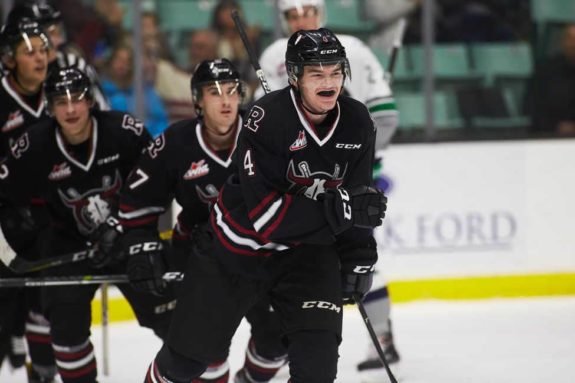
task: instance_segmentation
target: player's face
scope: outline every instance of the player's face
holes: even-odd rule
[[[51,44],[51,48],[49,51],[49,56],[48,61],[51,62],[56,59],[56,53],[59,47],[65,43],[65,38],[63,29],[62,24],[58,23],[49,26],[45,28],[45,32],[49,39]]]
[[[72,93],[69,98],[67,95],[55,96],[51,102],[51,110],[58,123],[61,128],[62,133],[68,142],[74,144],[83,142],[90,137],[90,131],[91,125],[90,114],[91,100],[79,93]]]
[[[16,68],[18,79],[22,84],[39,85],[44,81],[47,75],[48,59],[48,48],[43,40],[39,37],[33,37],[26,41],[22,41],[16,48],[13,62]]]
[[[209,128],[222,133],[229,131],[229,127],[235,123],[238,114],[238,110],[241,100],[239,92],[239,84],[234,82],[226,82],[224,83],[217,82],[202,87],[202,97],[198,104],[202,109],[204,116],[204,122]]]
[[[304,66],[304,70],[302,75],[298,82],[298,87],[300,91],[304,105],[310,110],[319,114],[324,113],[334,108],[338,97],[342,88],[344,77],[341,64],[333,64],[331,65],[322,65]]]
[[[285,17],[289,28],[291,33],[301,30],[319,29],[319,14],[317,8],[313,6],[306,6],[298,8],[293,8],[285,12],[284,18]]]

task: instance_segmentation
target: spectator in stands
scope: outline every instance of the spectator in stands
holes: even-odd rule
[[[116,110],[134,113],[135,109],[135,95],[133,81],[133,51],[132,47],[126,44],[120,44],[114,48],[104,67],[104,78],[102,82],[103,89],[110,102],[111,109]],[[152,81],[155,78],[154,67],[149,61],[147,55],[144,59],[144,76],[146,80],[144,86],[145,111],[146,113],[143,119],[146,127],[154,138],[161,133],[168,126],[168,118],[162,101],[155,90]]]
[[[188,71],[193,74],[196,65],[205,60],[215,60],[218,56],[217,52],[218,50],[218,36],[216,32],[210,29],[203,29],[194,31],[189,35],[188,50]]]
[[[527,109],[532,114],[533,130],[537,132],[552,132],[562,134],[575,134],[575,23],[566,26],[564,30],[560,52],[555,56],[543,61],[536,68],[528,90],[526,103]]]
[[[155,13],[151,12],[144,12],[141,19],[145,61],[149,66],[148,71],[149,81],[153,86],[158,95],[162,100],[170,123],[195,116],[193,104],[190,94],[189,87],[191,75],[178,68],[173,62],[172,57],[167,41],[164,36],[160,31],[158,19]]]
[[[251,90],[255,89],[259,84],[252,68],[244,46],[240,37],[236,30],[234,22],[231,16],[231,11],[235,9],[238,10],[243,19],[242,10],[240,4],[235,0],[220,0],[214,9],[212,16],[212,29],[218,33],[218,43],[217,56],[229,59],[234,65],[240,73],[240,77],[246,81]],[[246,26],[246,33],[251,44],[257,54],[259,54],[259,48],[260,28],[249,26]],[[246,97],[249,99],[252,92],[250,91]]]
[[[95,0],[93,7],[85,6],[81,1],[75,0],[53,0],[54,6],[61,11],[63,21],[72,42],[76,44],[82,49],[87,60],[92,63],[98,70],[103,63],[106,56],[114,45],[119,41],[124,32],[122,24],[124,14],[124,10],[117,0]]]

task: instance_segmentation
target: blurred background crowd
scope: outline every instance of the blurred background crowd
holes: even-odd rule
[[[392,88],[400,115],[400,127],[393,141],[444,140],[571,136],[575,134],[575,2],[567,0],[326,0],[326,26],[338,33],[352,34],[369,44],[385,69],[388,65],[391,45],[397,32],[398,19],[407,20],[403,42],[394,71]],[[258,83],[230,14],[231,9],[239,9],[248,25],[247,33],[258,54],[282,33],[276,0],[50,0],[52,6],[61,11],[63,34],[67,49],[79,51],[98,72],[103,90],[113,109],[134,111],[135,81],[141,81],[145,105],[143,118],[151,131],[160,131],[169,123],[194,115],[189,88],[190,73],[199,61],[226,56],[237,66],[253,92]],[[136,22],[141,29],[141,46],[133,44]],[[3,1],[3,17],[19,0]],[[426,28],[424,14],[425,7],[433,22]],[[135,62],[141,63],[139,77],[134,75]],[[433,44],[431,51],[425,49],[425,39]]]

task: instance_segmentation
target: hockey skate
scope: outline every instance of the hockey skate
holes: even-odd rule
[[[366,359],[357,365],[357,369],[361,377],[361,383],[386,383],[390,381],[374,346],[370,344]],[[400,357],[395,347],[391,333],[387,333],[378,338],[384,354],[385,359],[393,373],[395,377],[399,380],[398,374]]]

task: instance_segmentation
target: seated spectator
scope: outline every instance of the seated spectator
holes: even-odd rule
[[[194,30],[189,36],[188,47],[188,72],[193,73],[196,66],[201,62],[205,60],[213,60],[217,58],[218,42],[218,37],[217,33],[209,29]]]
[[[104,67],[104,74],[102,84],[103,91],[110,101],[111,109],[133,113],[135,109],[135,95],[133,81],[133,50],[128,44],[120,44],[114,48]],[[155,137],[165,130],[168,124],[168,118],[162,101],[156,92],[150,79],[156,77],[152,71],[153,67],[147,62],[145,57],[144,68],[146,80],[144,86],[144,96],[146,107],[145,109],[146,113],[143,119],[146,127],[151,135]]]
[[[150,66],[148,69],[148,79],[163,102],[168,116],[168,120],[170,124],[177,121],[195,117],[195,112],[190,93],[190,86],[191,74],[185,72],[177,67],[173,62],[171,53],[166,39],[160,30],[156,14],[152,12],[145,12],[141,18],[143,40],[145,59],[145,63]]]
[[[565,27],[562,40],[561,51],[556,55],[540,63],[536,68],[527,93],[526,106],[532,117],[533,131],[564,134],[575,134],[575,24],[570,24]]]

